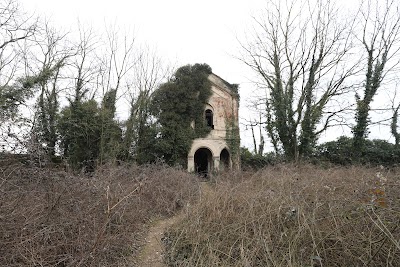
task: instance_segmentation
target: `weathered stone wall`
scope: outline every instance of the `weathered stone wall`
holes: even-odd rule
[[[238,98],[235,92],[232,91],[223,80],[214,74],[210,74],[209,79],[212,84],[212,94],[207,105],[206,105],[205,110],[210,109],[213,113],[213,121],[214,129],[204,138],[199,138],[194,140],[188,155],[188,171],[192,172],[196,170],[194,159],[194,156],[197,150],[201,148],[206,148],[211,151],[212,157],[209,164],[209,170],[220,170],[220,157],[221,151],[225,149],[229,152],[231,151],[226,140],[227,134],[227,130],[229,130],[229,122],[234,121],[235,125],[238,126]],[[230,164],[232,167],[232,159]]]

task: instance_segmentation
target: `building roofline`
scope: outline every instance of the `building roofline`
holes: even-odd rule
[[[209,74],[214,76],[219,80],[220,80],[222,84],[217,84],[211,80],[215,85],[223,89],[233,96],[237,98],[239,98],[238,87],[239,87],[238,84],[232,84],[228,82],[216,74],[214,73]]]

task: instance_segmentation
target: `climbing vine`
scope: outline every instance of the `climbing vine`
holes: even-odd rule
[[[195,138],[205,137],[210,132],[211,128],[206,125],[204,118],[204,109],[212,93],[211,88],[211,83],[208,79],[208,75],[212,73],[211,67],[206,64],[196,64],[194,65],[187,65],[179,68],[171,79],[167,82],[161,85],[155,92],[152,99],[151,109],[152,115],[156,118],[158,127],[156,141],[154,142],[155,150],[159,157],[164,159],[165,162],[171,165],[177,165],[186,166],[187,154]],[[191,126],[194,121],[194,128]]]
[[[235,168],[239,168],[240,164],[240,135],[239,128],[236,122],[236,118],[234,109],[234,105],[232,105],[232,109],[230,113],[231,114],[225,114],[226,139],[226,142],[229,148],[231,155],[233,166]]]

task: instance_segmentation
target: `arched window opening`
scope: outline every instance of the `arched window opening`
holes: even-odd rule
[[[205,117],[207,126],[212,128],[213,129],[214,129],[213,118],[213,114],[212,110],[208,109],[205,112]]]
[[[223,149],[220,154],[220,169],[223,171],[225,171],[230,169],[230,155],[227,149]]]

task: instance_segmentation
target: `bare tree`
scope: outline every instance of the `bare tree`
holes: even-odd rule
[[[362,3],[360,7],[359,17],[361,26],[360,35],[356,37],[362,45],[365,55],[365,80],[363,86],[363,95],[356,94],[357,106],[355,118],[356,123],[353,129],[355,151],[361,152],[363,147],[363,140],[367,137],[368,133],[370,106],[383,81],[395,68],[400,62],[400,58],[397,53],[400,51],[400,13],[398,1],[392,0],[379,1],[375,0],[370,0]]]
[[[163,82],[172,75],[172,69],[164,64],[159,56],[157,56],[156,52],[148,47],[142,47],[139,51],[134,69],[133,74],[128,93],[130,109],[128,118],[126,122],[126,129],[124,139],[124,149],[123,154],[125,158],[133,156],[138,160],[143,159],[144,148],[146,140],[146,127],[149,122],[149,108],[151,96],[154,90]]]
[[[71,75],[73,82],[72,90],[73,92],[69,99],[70,103],[79,103],[86,97],[93,99],[95,97],[97,89],[97,82],[95,82],[99,71],[99,62],[96,55],[96,50],[99,41],[98,38],[92,29],[79,25],[79,39],[75,45],[76,55],[71,63]]]
[[[67,85],[67,99],[70,105],[62,109],[58,123],[58,127],[60,134],[60,146],[63,156],[69,159],[70,163],[76,167],[88,166],[93,167],[94,161],[98,155],[98,135],[97,122],[98,110],[97,103],[94,99],[96,92],[96,79],[99,69],[99,64],[96,53],[96,49],[98,44],[98,37],[91,28],[86,28],[79,25],[79,35],[77,40],[72,43],[74,50],[74,55],[69,61],[66,75],[69,82]]]
[[[103,96],[108,92],[114,91],[116,97],[122,86],[125,86],[124,82],[127,74],[132,70],[135,64],[135,36],[131,34],[122,34],[115,24],[110,26],[106,26],[106,36],[104,44],[104,52],[100,59],[101,64],[100,68],[98,85],[101,89],[101,93]],[[113,99],[115,105],[117,98]]]
[[[328,107],[328,103],[334,99],[338,99],[349,90],[345,82],[355,71],[355,66],[346,61],[352,47],[351,38],[352,21],[341,21],[340,14],[331,1],[275,1],[271,0],[267,3],[268,8],[261,18],[254,18],[255,24],[254,33],[249,42],[242,45],[244,51],[243,60],[256,74],[259,78],[258,86],[266,91],[265,105],[268,134],[275,146],[281,146],[286,156],[291,159],[296,159],[298,155],[305,156],[309,155],[320,133],[330,127],[336,115],[342,111],[346,106]]]
[[[35,20],[23,13],[17,1],[13,0],[0,1],[0,80],[2,87],[6,86],[15,81],[14,79],[17,71],[18,71],[24,55],[23,43],[33,36],[37,31],[37,20]]]
[[[131,34],[121,34],[116,25],[107,26],[106,37],[104,47],[105,52],[100,60],[101,64],[99,75],[99,85],[103,99],[101,107],[102,110],[101,117],[100,157],[100,163],[106,160],[113,160],[120,156],[123,145],[121,143],[122,135],[121,128],[117,125],[115,120],[116,112],[116,107],[119,96],[124,95],[129,85],[129,80],[130,76],[134,75],[133,70],[137,59],[135,57],[135,36]]]
[[[29,16],[22,11],[17,1],[13,0],[4,0],[0,2],[0,141],[3,146],[8,146],[10,150],[13,142],[17,142],[19,146],[21,136],[18,136],[15,132],[16,125],[26,124],[25,121],[20,119],[18,112],[21,105],[24,105],[27,98],[32,96],[32,90],[26,87],[18,81],[18,77],[24,76],[25,68],[24,61],[26,49],[29,49],[31,39],[33,38],[37,31],[37,19]]]
[[[30,86],[39,88],[35,118],[35,124],[33,129],[36,141],[43,145],[46,151],[49,156],[54,156],[58,139],[56,126],[59,107],[60,92],[66,88],[60,82],[62,68],[68,63],[66,60],[74,55],[74,51],[66,43],[67,34],[61,34],[55,29],[50,26],[48,22],[44,22],[43,32],[36,37],[35,41],[37,49],[32,49],[30,58],[28,59],[30,62],[29,66],[32,73],[28,78]]]
[[[264,108],[265,103],[259,99],[251,100],[248,108],[254,111],[254,114],[250,116],[250,119],[245,118],[245,125],[247,130],[248,126],[251,130],[253,142],[253,147],[254,153],[259,155],[263,155],[264,151],[265,142],[263,129],[265,128],[266,122]],[[255,128],[258,128],[258,133],[255,132]],[[278,153],[278,148],[274,151]],[[258,117],[255,120],[254,117]],[[257,136],[258,138],[258,143],[257,140]]]

